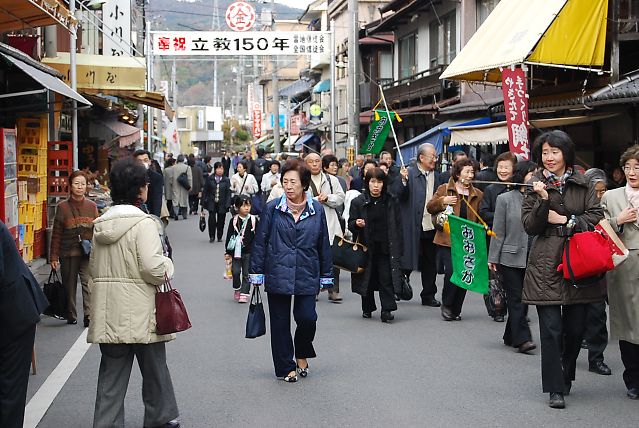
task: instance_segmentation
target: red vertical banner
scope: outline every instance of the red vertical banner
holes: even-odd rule
[[[523,68],[518,68],[512,69],[508,68],[502,70],[502,87],[506,118],[508,130],[510,151],[521,159],[526,160],[530,159],[530,146],[528,132],[528,99],[525,74]]]
[[[256,110],[253,110],[253,136],[257,139],[261,137],[262,131],[261,127],[262,121],[262,111],[258,109],[254,109]]]

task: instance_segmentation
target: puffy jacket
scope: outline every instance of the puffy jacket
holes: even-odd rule
[[[567,217],[576,216],[575,232],[582,232],[590,230],[602,219],[604,215],[595,191],[582,174],[574,174],[566,180],[563,194],[551,183],[547,180],[542,171],[538,171],[531,181],[541,181],[546,184],[549,197],[545,201],[531,189],[527,189],[522,206],[522,219],[525,231],[530,235],[535,236],[530,252],[524,282],[522,302],[537,305],[560,305],[590,303],[602,301],[601,288],[596,286],[581,288],[576,288],[563,279],[562,273],[556,271],[561,262],[567,236],[557,226],[547,222],[549,210],[553,210],[559,214]]]
[[[260,218],[251,254],[250,282],[257,285],[265,284],[265,292],[287,295],[316,295],[321,288],[331,287],[333,283],[333,265],[325,212],[323,206],[318,201],[308,198],[308,203],[299,220],[295,221],[286,204],[286,195],[267,204]]]
[[[156,286],[164,283],[166,274],[169,278],[173,276],[174,268],[170,259],[164,256],[161,243],[162,224],[158,219],[144,213],[138,208],[131,205],[116,205],[94,221],[94,234],[89,266],[92,316],[87,339],[88,343],[102,343],[117,344],[130,343],[147,344],[174,339],[175,335],[156,335],[155,302]]]

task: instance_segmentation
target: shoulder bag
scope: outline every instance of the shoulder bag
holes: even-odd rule
[[[80,233],[77,223],[76,222],[75,227],[76,231],[82,252],[84,256],[89,256],[91,252],[92,247],[92,243],[91,240],[82,239]],[[69,203],[69,207],[71,210],[74,220],[77,218],[73,209]]]
[[[172,287],[171,282],[165,273],[165,284],[162,286],[156,286],[155,304],[156,306],[156,333],[160,335],[170,334],[184,331],[192,327],[185,307],[180,294],[177,290]]]
[[[363,273],[367,264],[368,258],[367,247],[364,245],[359,243],[359,238],[354,242],[345,239],[345,238],[336,236],[331,249],[334,266],[353,273]]]
[[[188,191],[190,191],[191,187],[189,183],[188,176],[187,172],[183,172],[178,176],[177,181],[179,185]]]
[[[254,286],[251,297],[247,319],[245,337],[250,339],[259,337],[266,334],[266,325],[264,308],[259,288],[260,287]]]
[[[564,279],[568,280],[577,288],[581,288],[597,284],[602,278],[605,273],[615,268],[612,256],[612,250],[607,238],[600,231],[576,233],[566,239],[562,260],[557,269],[558,272],[562,272]]]

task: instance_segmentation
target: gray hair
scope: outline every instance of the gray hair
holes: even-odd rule
[[[606,174],[603,170],[596,168],[589,168],[584,174],[590,185],[594,185],[598,182],[602,182],[606,183]]]
[[[178,155],[177,160],[178,163],[183,163],[185,159],[184,155],[183,154],[179,154],[181,155]]]
[[[437,151],[434,145],[430,143],[422,143],[418,148],[418,156],[421,155],[427,155],[427,154],[426,150],[430,148],[435,152],[436,155]]]

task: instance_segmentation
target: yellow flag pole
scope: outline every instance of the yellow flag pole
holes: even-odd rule
[[[396,133],[394,127],[393,123],[393,119],[391,118],[390,114],[383,89],[381,85],[382,84],[378,84],[379,89],[381,94],[381,96],[390,125],[392,132],[398,156],[400,160],[401,166],[404,167],[405,165],[403,157],[400,150]]]

